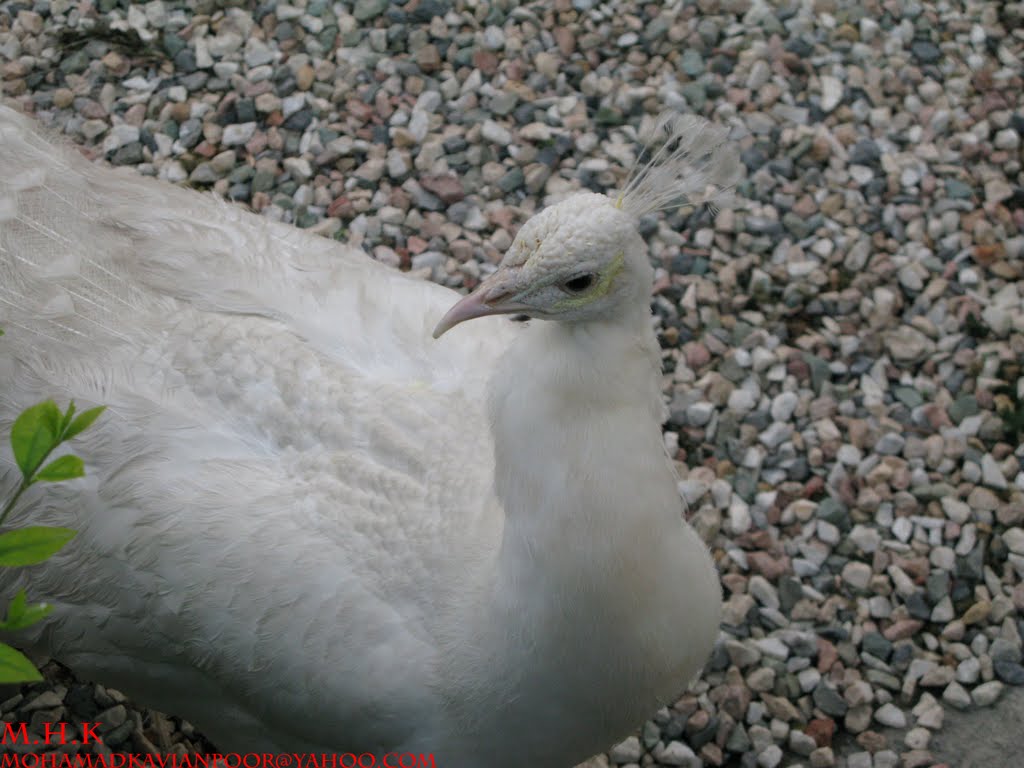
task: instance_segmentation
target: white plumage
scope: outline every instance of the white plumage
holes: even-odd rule
[[[78,674],[122,689],[143,703],[188,717],[225,751],[431,751],[445,768],[570,766],[622,737],[682,689],[703,662],[717,634],[720,594],[713,563],[695,533],[683,522],[674,474],[662,447],[658,349],[649,318],[650,266],[634,218],[668,202],[662,193],[696,193],[730,175],[718,132],[694,122],[674,128],[684,149],[662,156],[619,200],[583,194],[543,211],[522,227],[499,270],[450,312],[437,331],[474,317],[435,341],[430,332],[460,296],[389,270],[356,251],[185,190],[88,164],[71,150],[50,146],[24,117],[0,106],[0,328],[0,430],[5,436],[19,410],[47,397],[110,408],[74,445],[88,465],[85,480],[33,489],[10,522],[67,525],[81,533],[44,566],[5,573],[0,596],[26,583],[33,597],[57,604],[53,617],[16,638],[69,664]],[[18,480],[6,445],[0,455],[0,499]],[[520,324],[482,315],[502,312],[552,319]]]

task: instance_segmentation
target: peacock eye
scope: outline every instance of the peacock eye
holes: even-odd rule
[[[578,294],[590,288],[593,284],[595,279],[595,275],[587,273],[573,278],[563,283],[562,288],[568,293]]]

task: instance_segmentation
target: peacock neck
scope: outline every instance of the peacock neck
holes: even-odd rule
[[[550,734],[528,732],[545,712],[554,725],[571,709],[588,724],[577,733],[560,735],[568,757],[582,759],[606,739],[626,732],[684,686],[680,648],[706,654],[717,627],[717,581],[705,548],[681,518],[681,502],[661,438],[658,351],[646,306],[624,322],[565,325],[533,321],[511,348],[492,378],[489,405],[495,448],[495,491],[505,515],[495,568],[467,620],[472,643],[461,646],[457,674],[498,689],[508,702],[484,715],[474,709],[475,728],[517,735],[510,747],[523,753],[523,764],[556,765],[559,756],[529,754],[529,743],[551,744]],[[453,708],[463,713],[476,696],[467,689]],[[713,608],[706,623],[696,611],[702,602]]]
[[[495,491],[505,515],[499,574],[518,582],[542,576],[550,588],[556,584],[572,591],[585,579],[590,591],[605,573],[591,573],[593,560],[636,548],[638,536],[656,539],[667,529],[678,529],[680,505],[673,475],[664,451],[660,427],[663,410],[658,349],[646,304],[631,316],[611,322],[565,323],[533,322],[513,345],[491,380],[489,408],[495,448]],[[566,573],[558,572],[559,563],[565,564]]]

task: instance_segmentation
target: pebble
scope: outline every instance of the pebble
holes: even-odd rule
[[[861,590],[866,589],[873,574],[871,567],[864,563],[853,561],[844,566],[842,573],[842,577],[845,582],[856,589]]]
[[[874,718],[883,725],[893,728],[902,728],[906,727],[907,719],[904,711],[900,709],[892,703],[886,703],[877,709],[874,714]]]
[[[484,139],[491,142],[502,146],[507,145],[512,141],[512,134],[498,123],[492,120],[484,121],[481,131],[481,134]]]
[[[643,751],[639,739],[635,736],[631,736],[626,739],[615,746],[611,749],[608,756],[612,762],[617,764],[634,763],[638,763],[643,755]]]
[[[912,750],[923,750],[927,748],[931,738],[931,733],[928,729],[920,727],[916,727],[909,730],[904,738],[904,744]]]
[[[985,707],[990,706],[996,702],[1002,694],[1004,687],[1003,683],[994,680],[979,685],[971,690],[971,698],[974,704],[979,707]]]
[[[1005,490],[1008,486],[1002,471],[991,454],[986,453],[981,457],[982,481],[987,486],[1001,490]]]
[[[970,694],[958,683],[953,681],[944,689],[941,699],[955,709],[964,710],[970,706],[971,702]]]
[[[669,766],[683,766],[687,768],[697,768],[700,764],[699,760],[693,750],[681,741],[675,740],[668,743],[658,756],[659,762]]]
[[[830,768],[835,765],[835,758],[832,748],[825,746],[817,749],[812,752],[809,757],[809,761],[812,768]]]
[[[257,123],[253,122],[238,124],[233,124],[225,126],[221,139],[222,146],[237,146],[246,144],[252,138],[256,131],[257,127]]]
[[[822,92],[820,105],[823,112],[830,113],[838,106],[842,99],[843,93],[843,84],[838,78],[824,74],[820,79]]]
[[[981,662],[975,657],[972,656],[965,659],[958,664],[956,671],[956,678],[959,683],[966,685],[972,685],[978,681],[981,671]]]
[[[993,668],[997,677],[1003,682],[1011,685],[1018,686],[1024,685],[1024,667],[1017,663],[1003,660],[993,662]]]
[[[781,748],[775,744],[771,744],[764,749],[757,757],[757,765],[761,768],[775,768],[780,765],[784,756]]]

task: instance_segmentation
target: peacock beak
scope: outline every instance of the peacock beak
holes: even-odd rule
[[[476,289],[456,303],[444,316],[433,331],[433,338],[437,339],[453,327],[467,320],[491,315],[520,313],[530,308],[517,300],[522,288],[518,281],[518,270],[500,269],[484,280]]]

